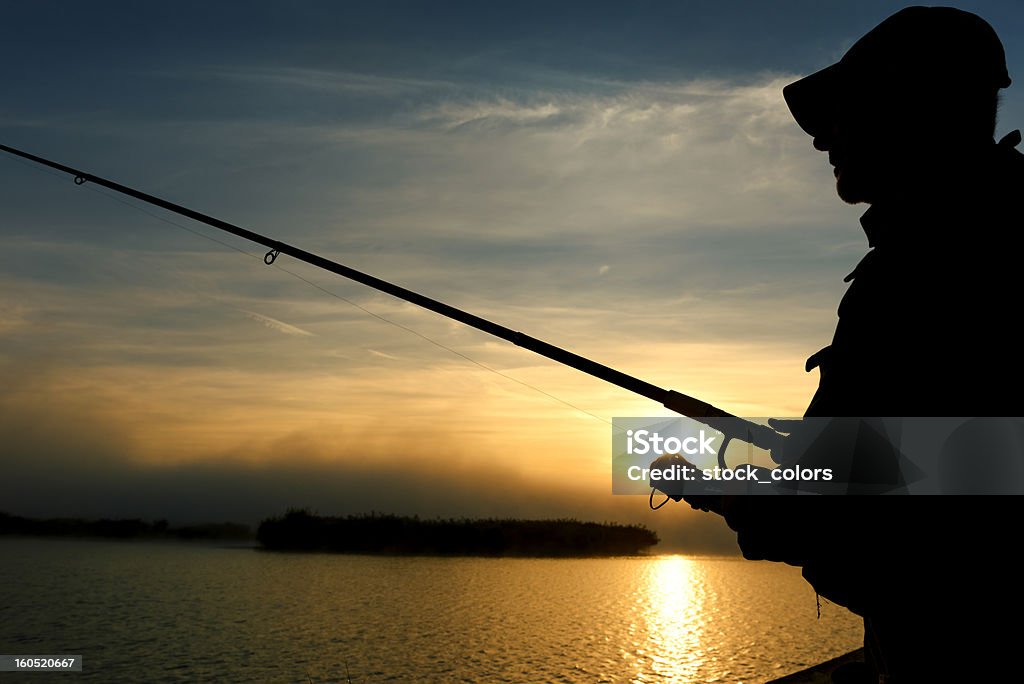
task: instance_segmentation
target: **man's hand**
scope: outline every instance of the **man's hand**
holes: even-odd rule
[[[782,419],[768,418],[768,425],[780,434],[778,445],[770,451],[773,462],[780,464],[794,462],[807,450],[813,440],[814,436],[808,435],[803,419]]]
[[[652,474],[651,483],[653,488],[665,494],[675,501],[684,500],[695,509],[723,514],[721,491],[708,491],[714,483],[703,479],[701,469],[679,454],[666,454],[653,461],[650,467],[652,471],[659,470],[663,473],[671,473],[678,475],[685,473],[689,474],[687,478],[676,477],[675,479],[655,479]]]

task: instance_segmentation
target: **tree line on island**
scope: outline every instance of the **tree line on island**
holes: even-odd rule
[[[375,513],[342,517],[315,516],[307,510],[291,509],[283,516],[262,521],[257,531],[257,540],[268,550],[387,554],[562,557],[588,556],[638,555],[658,543],[659,539],[656,533],[643,526],[579,521],[574,519],[536,520],[514,519],[430,519]]]

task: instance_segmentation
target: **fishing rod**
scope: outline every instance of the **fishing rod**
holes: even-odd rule
[[[769,451],[780,444],[781,435],[770,428],[736,416],[705,402],[674,390],[662,388],[533,337],[498,324],[405,288],[280,241],[121,184],[5,145],[0,144],[0,150],[70,175],[77,186],[90,182],[269,248],[262,260],[269,266],[282,254],[365,285],[500,338],[552,360],[568,366],[660,403],[670,410],[703,423],[724,434],[726,440],[739,439]],[[724,466],[724,444],[719,453],[719,461]]]

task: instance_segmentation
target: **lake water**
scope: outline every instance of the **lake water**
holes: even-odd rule
[[[863,629],[854,615],[823,601],[820,621],[816,616],[815,595],[793,568],[776,564],[677,556],[599,559],[501,559],[295,555],[197,545],[63,540],[1,539],[0,550],[0,654],[83,654],[84,673],[5,675],[33,682],[101,681],[350,682],[762,682],[858,647]]]

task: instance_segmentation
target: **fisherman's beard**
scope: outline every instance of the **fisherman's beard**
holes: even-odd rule
[[[855,168],[844,167],[839,169],[839,174],[836,180],[837,193],[842,200],[850,204],[867,203],[872,202],[871,185],[860,171]]]

